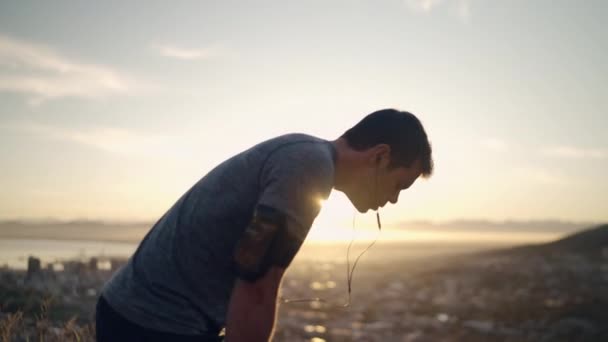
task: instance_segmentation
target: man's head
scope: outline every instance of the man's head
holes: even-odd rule
[[[413,114],[393,109],[384,109],[368,115],[357,124],[345,132],[339,139],[342,151],[339,146],[339,161],[343,167],[338,166],[336,184],[336,189],[344,192],[358,211],[362,212],[384,206],[387,202],[396,203],[401,190],[409,188],[419,176],[427,178],[432,174],[433,166],[431,147],[424,129],[420,122]]]

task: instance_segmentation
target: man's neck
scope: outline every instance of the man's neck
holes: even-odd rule
[[[339,138],[331,142],[335,149],[337,154],[335,167],[334,186],[335,190],[343,191],[348,188],[352,177],[353,171],[356,170],[358,159],[358,152],[352,149],[344,138]]]

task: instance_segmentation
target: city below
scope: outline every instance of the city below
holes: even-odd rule
[[[586,230],[551,243],[473,252],[431,256],[424,258],[400,258],[363,257],[353,276],[351,305],[344,307],[348,300],[346,276],[346,260],[334,258],[320,260],[298,259],[292,264],[283,282],[281,297],[294,300],[280,305],[274,341],[531,341],[608,341],[608,242],[608,224]],[[6,266],[0,269],[0,319],[3,336],[12,336],[12,341],[33,340],[43,336],[49,341],[72,340],[93,340],[95,303],[104,282],[124,263],[125,259],[95,258],[44,264],[38,257],[30,256],[27,270],[15,270]],[[351,253],[350,267],[352,262],[359,253]],[[395,245],[389,248],[405,248]],[[309,298],[322,298],[316,301]]]

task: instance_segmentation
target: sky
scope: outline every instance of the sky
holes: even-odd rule
[[[603,21],[608,15],[608,1],[359,0],[341,1],[99,1],[1,1],[0,7],[0,219],[53,219],[156,220],[192,185],[219,162],[259,142],[285,133],[302,132],[333,140],[369,113],[386,107],[407,110],[420,117],[434,149],[435,173],[429,180],[420,180],[401,194],[398,204],[383,208],[383,222],[410,220],[450,221],[455,219],[608,221],[608,32]],[[353,210],[345,196],[334,190],[318,219],[325,224],[343,224],[352,220]]]

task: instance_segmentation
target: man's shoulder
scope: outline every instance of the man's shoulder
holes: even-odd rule
[[[292,218],[302,230],[298,234],[304,237],[319,211],[319,199],[326,199],[334,186],[335,163],[334,158],[334,148],[330,141],[304,134],[291,134],[278,137],[273,150],[268,152],[267,157],[261,168],[263,195],[258,202],[278,210]]]
[[[310,143],[315,144],[320,144],[327,143],[327,140],[312,135],[301,133],[288,133],[267,140],[262,144],[267,144],[274,145],[275,147],[298,146],[305,146]]]
[[[311,167],[329,167],[333,169],[335,158],[335,150],[332,144],[327,140],[310,135],[301,133],[291,133],[268,140],[269,145],[267,157],[272,163],[288,163],[295,167],[298,164],[300,168],[305,164],[312,164]]]

